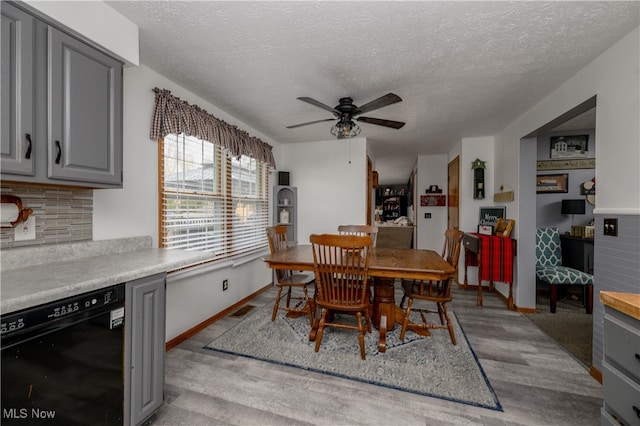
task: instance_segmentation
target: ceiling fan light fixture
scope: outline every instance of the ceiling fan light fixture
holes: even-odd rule
[[[331,134],[338,139],[344,139],[351,138],[356,136],[361,133],[361,128],[355,123],[350,120],[348,121],[340,121],[331,127]]]

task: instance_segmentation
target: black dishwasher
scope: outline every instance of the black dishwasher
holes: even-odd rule
[[[50,424],[73,425],[123,425],[124,371],[124,284],[121,284],[1,316],[1,396],[2,414],[1,423],[5,425]]]

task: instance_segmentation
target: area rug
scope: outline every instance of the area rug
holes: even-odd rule
[[[303,369],[394,389],[500,411],[502,407],[460,325],[452,313],[452,318],[458,345],[452,346],[447,329],[433,330],[431,337],[422,337],[408,330],[404,342],[399,339],[400,325],[387,334],[387,350],[383,353],[378,351],[378,331],[374,328],[366,336],[366,360],[360,359],[357,331],[326,328],[319,352],[314,351],[315,342],[308,341],[310,326],[306,317],[292,319],[279,312],[275,322],[271,321],[271,306],[266,305],[249,312],[243,320],[204,347],[212,350]],[[340,317],[340,321],[356,321],[353,316]]]
[[[588,368],[592,366],[592,350],[593,316],[585,313],[585,309],[580,301],[568,299],[558,299],[557,304],[556,313],[551,313],[549,307],[549,298],[538,294],[537,299],[536,313],[524,315],[530,320],[556,341]]]

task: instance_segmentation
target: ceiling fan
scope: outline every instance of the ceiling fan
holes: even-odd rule
[[[286,127],[290,129],[322,122],[331,121],[338,119],[337,123],[331,128],[331,134],[340,139],[349,138],[359,135],[361,128],[352,120],[397,129],[404,127],[405,123],[396,121],[377,118],[358,116],[361,114],[368,112],[402,101],[398,95],[389,92],[388,94],[374,100],[359,107],[353,104],[353,99],[349,97],[340,98],[338,105],[333,108],[309,97],[298,97],[297,99],[331,112],[336,117],[326,119],[313,121],[290,126]]]

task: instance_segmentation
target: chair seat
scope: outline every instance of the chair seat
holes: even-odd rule
[[[319,351],[325,328],[329,327],[333,328],[357,330],[361,359],[366,360],[365,339],[365,333],[371,333],[371,307],[369,299],[368,277],[369,251],[372,245],[372,238],[368,236],[350,235],[312,234],[309,239],[312,245],[316,283],[315,303],[321,310],[320,317],[313,326],[312,333],[317,330],[315,336],[316,341],[315,352]],[[356,314],[356,325],[340,321],[336,313]]]
[[[550,284],[583,285],[593,285],[593,275],[572,268],[561,266],[536,266],[536,274],[539,279]]]
[[[444,328],[448,329],[452,344],[456,346],[457,342],[446,304],[452,300],[451,291],[452,283],[455,279],[453,275],[443,281],[402,280],[403,296],[400,304],[401,308],[407,299],[407,304],[403,318],[400,339],[404,340],[407,329],[415,331]],[[441,257],[450,264],[455,271],[457,267],[464,232],[454,229],[446,229],[445,234],[445,241]],[[429,322],[425,314],[430,312],[439,313],[440,324]],[[410,324],[410,315],[412,311],[419,312],[422,322]],[[412,307],[416,299],[419,303],[428,305],[433,303],[437,306],[435,310],[423,307]]]

